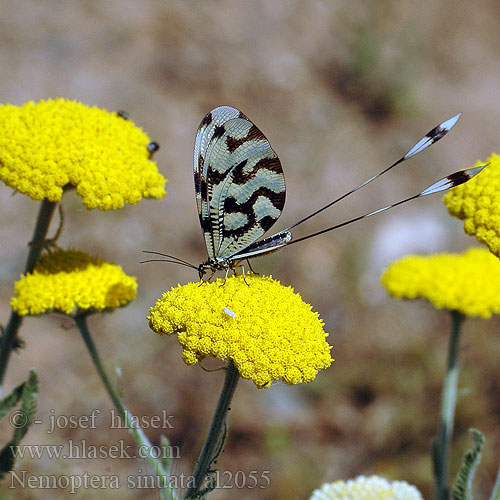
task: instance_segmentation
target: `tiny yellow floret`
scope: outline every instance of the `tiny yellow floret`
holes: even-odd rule
[[[328,334],[323,331],[323,323],[309,305],[290,287],[286,287],[269,277],[247,274],[245,279],[241,276],[234,276],[209,283],[192,283],[180,285],[165,293],[150,310],[149,321],[151,329],[160,335],[177,333],[178,342],[183,348],[182,358],[187,365],[193,364],[208,356],[225,360],[232,359],[241,376],[252,380],[258,388],[269,387],[273,380],[282,380],[288,384],[313,381],[319,370],[328,368],[332,362],[329,344],[325,341]]]
[[[486,244],[493,253],[500,257],[500,155],[494,153],[484,162],[477,162],[475,166],[489,164],[482,173],[467,182],[451,190],[442,198],[450,214],[464,220],[464,230],[467,234],[475,236],[478,241]]]
[[[85,312],[94,312],[113,309],[125,305],[136,298],[137,283],[135,277],[127,276],[120,266],[104,262],[83,252],[76,250],[55,249],[47,252],[37,264],[33,272],[22,276],[14,285],[15,294],[11,301],[11,308],[21,316],[42,314],[54,311],[74,316]]]
[[[472,248],[461,254],[449,254],[445,253],[428,256],[407,256],[392,263],[384,272],[381,278],[381,283],[392,296],[398,299],[426,298],[437,309],[445,309],[458,311],[467,316],[487,318],[500,312],[500,259],[485,248]]]
[[[387,479],[377,476],[360,476],[356,478],[346,481],[336,481],[332,483],[325,483],[318,489],[314,490],[309,500],[422,500],[422,496],[416,487],[404,481],[388,481]]]
[[[151,142],[147,135],[131,121],[97,107],[90,107],[78,102],[64,99],[56,99],[37,102],[28,102],[19,107],[8,104],[0,105],[0,179],[10,187],[37,200],[46,199],[53,202],[60,201],[64,189],[75,187],[85,206],[90,209],[97,208],[102,210],[119,209],[126,203],[135,204],[143,197],[161,199],[164,195],[165,180],[150,157],[147,146]]]

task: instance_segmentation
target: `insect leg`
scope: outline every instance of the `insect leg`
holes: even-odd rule
[[[243,279],[246,285],[249,286],[250,286],[248,282],[246,281],[245,274],[244,266],[240,266],[242,267],[242,271]]]
[[[255,272],[251,265],[250,260],[247,258],[246,260],[250,270],[251,270],[252,273],[257,275],[260,273]]]

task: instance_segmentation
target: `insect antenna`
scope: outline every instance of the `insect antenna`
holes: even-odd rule
[[[182,265],[186,267],[192,268],[197,270],[198,269],[196,266],[192,265],[184,264],[184,263],[173,260],[163,259],[148,259],[146,260],[138,262],[140,263],[161,262],[172,263]]]
[[[142,261],[139,263],[159,262],[163,262],[174,263],[195,269],[199,269],[196,266],[184,260],[177,257],[159,252],[153,251],[142,251],[144,253],[161,256],[161,257],[165,257],[168,259],[150,259]]]
[[[339,228],[360,220],[385,211],[415,199],[425,196],[443,191],[459,185],[469,180],[483,170],[488,164],[478,167],[462,170],[449,175],[441,179],[419,193],[390,205],[386,206],[382,208],[354,218],[325,229],[303,237],[290,241],[287,246]]]
[[[289,230],[301,224],[352,194],[384,174],[399,164],[421,152],[445,136],[457,122],[462,113],[458,113],[450,119],[446,120],[432,129],[409,150],[405,155],[385,169],[343,195],[317,210],[316,211],[288,227],[284,230]]]

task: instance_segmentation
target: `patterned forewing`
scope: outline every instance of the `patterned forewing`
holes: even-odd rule
[[[225,258],[230,257],[243,249],[265,233],[280,216],[285,200],[285,182],[280,162],[267,140],[260,130],[246,118],[236,118],[224,123],[225,131],[218,140],[213,142],[207,150],[209,190],[209,209],[212,226],[212,239],[216,257]]]
[[[200,198],[199,209],[209,257],[227,258],[242,250],[264,234],[280,216],[285,200],[285,183],[281,165],[277,156],[260,130],[242,114],[230,107],[233,111],[232,116],[238,112],[238,118],[232,118],[222,124],[218,123],[206,132],[212,136],[200,138],[200,149],[203,159],[199,171],[206,173],[200,176]],[[212,120],[216,111],[223,108],[225,116],[228,116],[227,106],[212,111]]]
[[[199,126],[196,137],[194,149],[194,180],[197,209],[209,256],[214,258],[214,251],[213,242],[211,236],[212,230],[208,202],[208,184],[207,175],[208,165],[205,160],[208,146],[220,136],[223,124],[229,120],[240,116],[245,117],[239,110],[228,106],[221,106],[214,109],[204,117]]]

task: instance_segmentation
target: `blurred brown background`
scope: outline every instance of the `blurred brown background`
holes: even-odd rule
[[[440,2],[380,1],[112,1],[1,1],[0,6],[0,102],[16,103],[61,96],[112,110],[123,109],[162,146],[155,157],[160,171],[168,178],[168,195],[161,201],[145,201],[116,212],[86,211],[73,193],[64,198],[66,225],[60,244],[78,247],[120,264],[139,279],[139,299],[123,310],[89,321],[108,367],[120,366],[125,401],[136,415],[173,415],[173,429],[163,429],[173,446],[179,446],[181,458],[174,460],[174,472],[190,474],[222,384],[222,375],[183,365],[176,339],[155,337],[145,319],[149,306],[169,287],[197,279],[197,275],[185,267],[157,264],[140,265],[142,249],[165,251],[197,264],[206,258],[195,206],[192,178],[192,150],[197,127],[205,112],[222,103],[238,107],[262,129],[281,158],[287,181],[287,204],[276,229],[283,228],[387,167],[434,125],[462,110],[464,115],[447,139],[295,231],[298,237],[413,194],[451,172],[468,167],[499,149],[500,107],[500,4],[496,1],[445,0]],[[311,384],[290,387],[279,384],[261,391],[245,380],[239,386],[232,406],[229,439],[218,465],[222,471],[271,471],[269,488],[215,491],[213,498],[302,499],[323,482],[374,473],[414,483],[429,499],[432,494],[429,449],[436,427],[449,326],[448,315],[420,302],[396,303],[377,284],[385,264],[410,252],[459,251],[475,244],[435,195],[254,261],[254,268],[294,287],[324,319],[336,362]],[[53,316],[25,320],[22,332],[27,348],[12,357],[7,376],[8,389],[27,377],[28,367],[35,367],[41,378],[40,420],[23,441],[27,444],[80,444],[108,446],[131,441],[125,430],[109,429],[110,404],[76,330],[64,318]],[[499,321],[467,320],[462,346],[459,402],[452,460],[452,474],[470,441],[467,429],[473,425],[484,432],[489,442],[475,484],[483,498],[491,489],[500,457]],[[6,322],[13,282],[22,271],[39,203],[0,186],[1,225],[0,316]],[[20,460],[18,470],[38,478],[44,475],[120,475],[122,489],[82,489],[72,497],[90,499],[159,498],[153,489],[126,489],[126,477],[150,473],[145,462],[131,459],[44,459]],[[88,415],[95,407],[102,411],[97,429],[57,429],[49,435],[49,416]],[[8,478],[1,487],[2,498],[37,499],[69,491],[9,489]],[[157,444],[162,430],[149,429],[148,436]],[[3,443],[11,431],[3,421]]]

